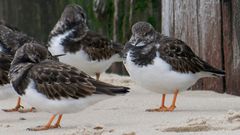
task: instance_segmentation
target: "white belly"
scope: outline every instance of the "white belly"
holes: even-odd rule
[[[64,63],[66,63],[75,67],[76,67],[90,75],[95,75],[97,73],[101,73],[106,71],[111,65],[113,63],[121,60],[119,55],[117,54],[113,55],[110,59],[98,61],[97,60],[93,61],[91,61],[89,60],[89,56],[83,51],[82,50],[74,54],[67,53],[65,56],[61,57],[60,56],[60,61]]]
[[[95,60],[96,61],[91,61],[89,60],[89,56],[82,50],[81,50],[74,54],[68,53],[66,55],[59,57],[60,61],[67,64],[74,66],[90,75],[95,75],[96,73],[100,73],[104,72],[110,67],[112,63],[120,61],[122,61],[118,53],[114,55],[109,59],[99,61]],[[70,33],[71,31],[70,32],[63,35],[60,35],[51,39],[50,43],[49,41],[50,47],[48,48],[52,55],[66,54],[64,52],[64,49],[62,45],[60,45],[62,40],[62,37],[64,37]]]
[[[79,111],[102,100],[109,98],[113,96],[103,95],[94,95],[83,98],[76,99],[68,98],[69,99],[63,98],[60,100],[54,99],[56,100],[50,99],[49,99],[44,95],[36,91],[33,81],[31,81],[28,86],[26,90],[25,95],[21,96],[23,100],[32,106],[36,107],[38,110],[48,112],[55,114],[74,113]]]
[[[180,91],[185,90],[194,84],[199,78],[196,74],[188,73],[179,73],[172,70],[169,64],[159,58],[156,57],[154,60],[154,64],[141,67],[137,65],[136,65],[132,62],[130,57],[128,53],[125,65],[132,79],[139,85],[149,90],[160,93],[173,93],[175,89],[179,89]]]

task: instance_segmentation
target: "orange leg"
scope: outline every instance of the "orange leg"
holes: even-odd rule
[[[166,94],[162,94],[162,103],[160,107],[155,109],[148,109],[145,111],[154,112],[162,112],[165,111],[163,112],[168,111],[168,109],[165,105],[165,100]]]
[[[35,127],[37,128],[29,128],[26,130],[35,131],[39,131],[46,130],[54,128],[59,128],[60,127],[60,123],[62,116],[62,114],[60,114],[56,123],[54,126],[51,125],[56,116],[55,114],[53,115],[52,116],[46,125],[40,126]]]
[[[168,111],[172,112],[172,110],[173,112],[176,107],[175,103],[176,105],[176,101],[179,90],[176,90],[174,93],[174,97],[172,103],[172,104],[168,109]]]
[[[21,104],[21,99],[22,98],[18,97],[17,104],[14,108],[10,109],[2,109],[3,111],[8,112],[15,112],[19,110],[21,108],[23,108],[23,106],[21,106],[20,102]]]
[[[96,73],[96,80],[99,80],[100,76],[100,73]]]
[[[24,108],[21,104],[21,99],[22,98],[18,97],[17,104],[14,108],[10,109],[2,109],[3,111],[8,112],[16,112],[17,111],[23,113],[30,112],[34,112],[37,110],[33,107],[29,109],[22,109]]]
[[[59,116],[57,122],[52,126],[50,127],[54,128],[58,128],[61,127],[60,124],[62,118],[62,114],[59,114]]]

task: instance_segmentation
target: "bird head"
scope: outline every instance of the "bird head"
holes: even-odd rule
[[[143,46],[148,44],[152,42],[155,38],[155,30],[151,24],[146,22],[139,22],[135,23],[132,27],[132,36],[130,40],[129,41],[132,45],[137,46]]]
[[[54,27],[49,36],[50,40],[53,36],[57,36],[58,34],[62,34],[69,31],[74,30],[83,31],[83,32],[88,30],[87,21],[87,16],[84,9],[80,6],[75,4],[69,4],[71,5],[67,5],[62,13],[60,18],[57,23]]]
[[[75,4],[69,4],[71,5],[67,5],[64,10],[61,16],[60,20],[70,23],[86,23],[87,21],[87,16],[84,9],[80,6]]]
[[[14,58],[12,62],[12,65],[22,63],[32,63],[36,64],[46,59],[47,59],[48,55],[48,51],[47,48],[42,45],[41,45],[37,43],[27,43],[25,44],[16,51]]]

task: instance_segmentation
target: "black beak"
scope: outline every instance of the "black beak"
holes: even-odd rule
[[[67,54],[60,54],[56,55],[50,56],[47,58],[55,61],[59,61],[59,57],[66,55]]]
[[[63,56],[67,54],[59,54],[57,55],[53,55],[53,57],[57,58]]]

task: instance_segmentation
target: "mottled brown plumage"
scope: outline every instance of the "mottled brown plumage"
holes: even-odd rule
[[[0,86],[3,85],[8,84],[9,82],[8,76],[8,72],[10,67],[10,64],[12,60],[12,57],[2,52],[0,52]]]
[[[127,92],[128,87],[115,86],[105,83],[97,81],[78,69],[68,65],[58,62],[50,60],[46,60],[47,56],[47,49],[39,44],[33,43],[29,43],[31,44],[26,44],[19,49],[16,53],[10,69],[10,78],[14,88],[20,96],[25,94],[25,90],[32,79],[36,86],[36,90],[40,93],[46,96],[47,98],[52,99],[70,98],[77,99],[81,97],[85,97],[94,94],[104,94],[113,95],[116,93],[123,93]]]
[[[215,68],[210,65],[206,62],[204,61],[196,55],[194,53],[189,46],[188,46],[182,41],[178,39],[166,36],[163,35],[154,30],[154,28],[148,23],[142,22],[138,22],[132,27],[133,35],[132,40],[131,42],[127,42],[124,50],[125,54],[130,50],[131,50],[131,55],[134,59],[132,61],[138,65],[142,66],[146,66],[149,64],[153,64],[153,60],[156,56],[157,52],[158,52],[160,58],[166,62],[171,65],[172,70],[182,73],[195,73],[203,71],[204,72],[208,72],[221,75],[224,74],[224,71]],[[140,43],[141,45],[138,44]]]
[[[24,43],[33,41],[33,38],[32,38],[21,32],[16,28],[9,25],[2,21],[0,21],[0,85],[4,85],[9,83],[8,75],[9,67],[10,69],[10,64],[17,49],[24,44]]]
[[[12,60],[17,49],[23,45],[23,44],[27,43],[40,42],[29,36],[24,33],[23,33],[16,28],[5,23],[6,22],[0,21],[0,51],[1,55],[0,62],[0,73],[1,71],[2,75],[0,75],[0,80],[4,80],[5,83],[10,81],[6,81],[6,77],[5,75],[8,74],[8,71],[10,67],[11,60]],[[51,53],[47,53],[49,54],[49,58],[54,60],[58,60],[57,57],[52,56]]]
[[[105,37],[92,31],[87,31],[84,36],[80,39],[76,39],[69,37],[69,39],[64,40],[63,45],[65,46],[64,51],[66,52],[75,53],[81,50],[81,49],[87,53],[89,55],[89,59],[92,60],[97,60],[108,59],[112,57],[112,55],[122,52],[123,46],[117,43],[113,42]]]
[[[111,95],[127,93],[129,88],[126,87],[116,86],[95,80],[80,70],[74,67],[62,63],[47,59],[47,55],[48,51],[45,47],[39,44],[35,43],[27,43],[19,48],[16,53],[14,58],[11,64],[9,75],[13,86],[16,92],[26,100],[30,104],[43,111],[54,113],[47,125],[35,127],[28,130],[40,131],[38,130],[46,130],[52,128],[60,128],[60,122],[64,113],[71,113],[79,111],[85,108],[102,100],[112,97]],[[54,119],[56,115],[59,115],[58,119],[55,125],[52,126],[51,124]]]
[[[172,66],[173,70],[183,73],[187,73],[190,72],[194,73],[203,71],[208,72],[216,73],[217,74],[224,74],[224,72],[213,67],[204,61],[196,55],[194,53],[189,46],[188,46],[182,41],[177,39],[164,36],[159,34],[159,42],[160,46],[158,50],[161,55],[160,56],[160,57]]]
[[[221,70],[215,68],[205,62],[196,55],[194,53],[184,42],[178,39],[166,36],[163,35],[156,31],[150,23],[144,22],[136,22],[132,27],[132,35],[130,39],[126,44],[124,50],[124,56],[125,58],[124,63],[132,79],[139,85],[149,90],[162,94],[162,103],[159,108],[149,109],[145,110],[152,112],[173,111],[176,107],[176,101],[179,90],[180,91],[186,90],[193,85],[200,79],[206,77],[220,76],[224,76],[225,72]],[[165,98],[167,93],[175,93],[170,107],[165,107]]]
[[[0,62],[0,86],[9,83],[8,72],[9,72],[10,64],[12,60],[17,49],[26,43],[31,43],[35,42],[37,43],[40,41],[36,41],[36,39],[25,34],[20,31],[16,28],[5,23],[6,22],[0,21],[0,51],[1,55]],[[20,104],[20,97],[15,108],[11,109],[4,109],[4,111],[9,112],[15,111],[19,111],[23,112],[32,111],[32,109],[28,110],[18,110],[22,107]],[[49,58],[54,60],[58,60],[58,58],[54,56],[52,56],[49,52]]]
[[[15,28],[11,27],[8,25],[4,25],[0,24],[0,42],[3,44],[1,44],[3,48],[3,50],[6,54],[7,53],[11,55],[14,55],[16,50],[25,43],[28,42],[34,42],[35,40],[31,37],[19,31]]]
[[[54,37],[67,32],[71,31],[71,34],[63,38],[62,41],[60,45],[64,46],[64,52],[67,53],[75,53],[81,50],[81,49],[88,54],[90,62],[91,61],[98,60],[98,61],[106,59],[110,59],[114,54],[121,54],[123,47],[120,43],[116,43],[101,35],[93,31],[89,30],[89,29],[86,23],[87,21],[87,17],[85,12],[81,6],[77,5],[68,5],[63,12],[60,19],[59,20],[51,32],[49,36],[50,45],[53,44],[51,40]]]

